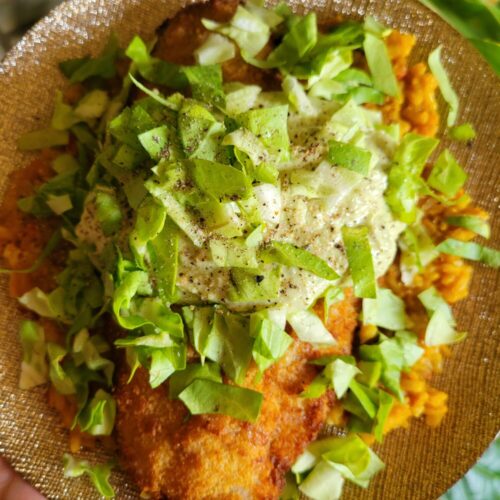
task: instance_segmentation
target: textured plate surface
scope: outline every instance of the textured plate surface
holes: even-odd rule
[[[388,436],[379,452],[388,465],[367,490],[347,487],[346,498],[416,499],[434,499],[445,491],[472,465],[500,428],[500,348],[498,340],[499,307],[499,274],[493,270],[477,267],[469,298],[456,309],[461,329],[471,332],[466,342],[454,348],[453,358],[447,359],[444,374],[434,382],[450,394],[450,412],[439,429],[431,430],[415,421],[409,430],[398,430]],[[124,45],[135,34],[150,38],[158,26],[188,2],[180,0],[70,0],[59,7],[33,28],[7,57],[0,69],[0,195],[5,192],[8,173],[26,163],[30,157],[15,150],[16,140],[22,133],[45,125],[51,114],[54,92],[65,83],[55,66],[58,61],[91,53],[96,54],[104,45],[111,31],[115,31]],[[500,170],[498,166],[500,99],[498,80],[472,47],[434,14],[412,0],[318,0],[289,2],[299,10],[315,9],[323,20],[338,12],[355,18],[370,12],[390,26],[416,34],[420,40],[413,58],[422,60],[437,44],[443,44],[452,81],[461,98],[460,122],[473,122],[479,135],[472,147],[453,143],[451,148],[470,175],[469,191],[492,215],[493,245],[499,246],[500,220],[496,215],[499,200]],[[46,406],[43,388],[25,393],[17,387],[20,351],[17,335],[20,312],[15,302],[7,296],[7,281],[4,276],[0,281],[0,451],[22,475],[49,498],[93,499],[97,495],[85,479],[70,480],[62,478],[61,456],[67,445],[67,435],[58,427],[56,415]],[[117,488],[118,498],[137,498],[137,492],[124,475],[117,471],[112,480]],[[103,460],[96,452],[88,458]]]

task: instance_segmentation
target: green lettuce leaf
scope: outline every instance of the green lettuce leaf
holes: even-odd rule
[[[452,127],[448,130],[448,134],[452,139],[460,141],[472,141],[476,136],[476,132],[471,123],[465,123],[460,125]]]
[[[123,217],[120,204],[117,198],[115,191],[104,186],[97,186],[94,192],[95,196],[96,214],[98,220],[101,226],[104,235],[109,236],[117,232],[121,226]]]
[[[298,113],[308,116],[314,116],[318,113],[311,102],[299,80],[291,75],[287,75],[284,79],[282,83],[283,92],[285,93],[289,102]]]
[[[209,35],[204,43],[194,51],[194,53],[196,60],[199,65],[208,65],[219,64],[235,57],[235,49],[234,44],[230,42],[227,38],[216,33],[213,33]]]
[[[187,79],[180,66],[149,55],[150,49],[137,34],[132,40],[125,52],[127,56],[131,59],[142,77],[151,82],[160,85],[164,85],[172,88],[179,89],[185,87],[188,83]]]
[[[91,466],[88,461],[76,458],[68,454],[64,454],[63,458],[64,468],[64,476],[74,478],[79,477],[85,474],[88,475],[99,494],[107,498],[115,498],[115,493],[113,488],[109,482],[109,479],[113,465],[112,463],[95,465]]]
[[[251,422],[255,422],[258,418],[263,400],[263,396],[261,393],[240,387],[219,383],[211,380],[203,379],[196,379],[179,394],[179,399],[181,399],[193,415],[204,414],[220,414],[227,415],[240,420]]]
[[[161,232],[153,239],[148,242],[148,246],[152,276],[155,281],[160,297],[166,302],[174,302],[176,295],[176,286],[178,270],[179,248],[179,232],[176,225],[168,217]]]
[[[288,135],[287,121],[288,117],[288,106],[285,105],[250,110],[235,117],[236,122],[242,127],[244,127],[258,137],[271,156],[278,163],[282,163],[290,160],[290,143]]]
[[[345,478],[364,488],[368,486],[370,479],[376,474],[384,468],[384,464],[379,458],[362,440],[358,435],[349,435],[344,438],[338,438],[337,442],[333,444],[330,450],[322,454],[323,459],[338,470]]]
[[[195,380],[199,379],[210,380],[215,382],[222,383],[222,379],[219,364],[209,362],[204,364],[194,363],[189,363],[184,370],[174,372],[169,380],[169,397],[172,399],[178,398],[179,394]]]
[[[210,240],[209,244],[212,258],[216,265],[220,267],[225,267],[248,268],[254,269],[258,268],[258,265],[255,248],[248,247],[243,240],[234,238],[232,239],[218,240],[214,239]]]
[[[47,294],[37,287],[35,287],[22,295],[18,300],[24,306],[42,317],[53,318],[62,318],[64,315],[63,307],[61,303],[62,299],[63,289],[57,288],[49,294]]]
[[[166,124],[142,133],[138,136],[139,141],[152,159],[158,161],[164,158],[169,161],[183,158],[184,156],[183,152],[181,148],[176,129],[172,125]],[[116,156],[114,161],[116,162]]]
[[[322,259],[306,250],[289,243],[284,242],[272,241],[271,245],[274,252],[271,254],[270,258],[276,262],[291,267],[297,267],[308,271],[322,278],[329,280],[335,280],[340,276]]]
[[[220,23],[206,19],[202,19],[202,24],[209,30],[215,31],[232,39],[236,42],[239,48],[252,56],[258,53],[267,44],[270,34],[270,29],[268,24],[262,20],[260,16],[255,13],[248,10],[239,4],[236,12],[232,19],[227,23]]]
[[[271,52],[266,61],[268,66],[275,67],[280,66],[291,67],[300,61],[316,44],[318,37],[317,19],[315,12],[311,12],[303,17],[296,16],[293,22],[289,24],[289,29],[278,46]]]
[[[346,250],[349,267],[354,286],[354,292],[357,297],[366,298],[376,298],[376,283],[370,244],[368,237],[368,228],[363,226],[354,228],[345,226],[342,229],[343,240]]]
[[[353,145],[332,140],[329,142],[328,159],[333,165],[342,167],[356,172],[364,176],[368,175],[370,169],[370,165],[372,154],[366,150]]]
[[[439,156],[431,171],[426,183],[431,187],[442,193],[452,199],[458,192],[464,184],[467,178],[467,175],[458,163],[449,150],[445,149]]]
[[[326,328],[321,320],[317,315],[310,311],[305,310],[290,313],[287,315],[287,319],[299,339],[306,342],[323,345],[336,345],[337,341],[333,336]]]
[[[299,490],[310,499],[315,500],[339,500],[341,497],[344,483],[344,479],[341,473],[324,460],[320,460],[313,469],[299,486]]]
[[[352,363],[346,362],[340,358],[330,363],[325,367],[324,374],[330,381],[331,385],[333,388],[338,399],[341,399],[345,394],[349,388],[352,381],[356,375],[360,373],[360,370]]]
[[[225,97],[222,84],[222,70],[220,65],[214,64],[215,65],[197,66],[188,66],[183,68],[191,88],[193,98],[220,108],[225,108]]]
[[[262,313],[256,313],[251,317],[252,333],[255,338],[252,350],[252,356],[261,372],[263,372],[283,356],[293,341],[291,337],[278,325],[273,321],[264,317]]]
[[[52,128],[43,129],[29,132],[21,136],[18,142],[18,148],[22,151],[36,150],[41,149],[59,146],[63,146],[69,144],[69,133],[64,130],[56,130]]]
[[[261,268],[257,270],[232,268],[231,273],[231,279],[232,285],[228,293],[228,298],[233,302],[246,302],[277,301],[279,294],[281,278],[281,270],[280,266],[261,267]]]
[[[487,220],[485,220],[480,217],[469,215],[459,215],[457,216],[451,216],[446,219],[446,222],[450,225],[467,229],[487,239],[490,237],[490,226]]]
[[[226,97],[226,108],[225,110],[228,115],[233,116],[246,112],[253,107],[258,96],[262,90],[258,85],[246,85],[236,82],[230,82],[223,85]]]
[[[90,402],[85,407],[79,415],[78,420],[81,430],[95,436],[107,436],[111,435],[114,425],[116,414],[116,402],[112,396],[102,389],[98,389]]]
[[[442,46],[440,46],[433,51],[432,51],[428,58],[429,68],[436,79],[438,83],[442,96],[449,106],[449,111],[447,121],[448,128],[454,125],[458,116],[459,104],[459,100],[457,95],[453,88],[448,75],[441,61],[441,56]]]
[[[20,389],[29,389],[47,382],[49,369],[46,359],[46,352],[45,335],[43,327],[32,321],[24,320],[20,326],[20,338],[23,351],[23,355],[19,384]]]
[[[249,321],[246,317],[226,311],[215,312],[210,332],[206,341],[206,346],[203,352],[206,357],[219,364],[227,375],[238,384],[242,384],[252,357],[252,352],[253,340],[249,333]]]
[[[363,299],[363,320],[364,324],[371,324],[394,331],[404,329],[406,324],[405,306],[403,300],[388,289],[378,289],[376,299],[367,298]]]
[[[446,301],[442,298],[434,287],[431,287],[421,293],[417,296],[426,309],[429,316],[429,322],[427,326],[425,337],[425,343],[430,346],[455,343],[465,339],[466,332],[458,332],[455,330],[456,324],[451,308]]]
[[[248,198],[251,187],[247,176],[240,170],[232,166],[200,159],[195,159],[193,162],[193,169],[192,174],[198,188],[208,195],[219,201],[234,201],[235,198]]]
[[[94,58],[88,56],[78,59],[73,59],[61,62],[59,66],[63,74],[73,83],[83,82],[92,77],[99,77],[107,79],[112,78],[116,72],[115,62],[120,54],[117,36],[111,36],[107,44],[100,55]]]
[[[389,55],[387,47],[382,37],[366,31],[363,46],[369,69],[372,76],[374,88],[390,96],[395,96],[399,95],[399,88]]]
[[[147,196],[138,208],[136,215],[135,225],[129,235],[129,244],[132,251],[139,266],[144,267],[145,263],[144,260],[147,254],[147,246],[148,242],[155,239],[162,230],[165,224],[166,218],[166,209],[158,203],[151,197],[151,196]]]
[[[68,352],[66,349],[59,345],[48,341],[47,346],[47,352],[49,359],[49,377],[52,384],[60,394],[67,395],[75,394],[77,391],[74,382],[67,372],[63,368],[62,363]]]
[[[472,242],[465,242],[450,238],[440,243],[436,248],[439,252],[458,256],[466,259],[480,262],[494,268],[500,267],[500,251]]]
[[[421,181],[420,176],[425,165],[428,159],[438,143],[437,139],[422,136],[412,133],[405,135],[397,149],[394,156],[394,161],[389,172],[388,181],[388,188],[385,195],[386,200],[389,206],[398,219],[407,223],[411,223],[415,221],[417,213],[417,204],[420,197],[421,187]]]

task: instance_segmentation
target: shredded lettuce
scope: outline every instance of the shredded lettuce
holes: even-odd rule
[[[287,316],[287,320],[300,340],[314,344],[327,345],[336,345],[337,341],[333,336],[326,328],[321,320],[317,315],[310,311],[305,310],[289,313]]]
[[[295,474],[302,474],[312,470],[298,487],[306,495],[312,494],[319,500],[336,498],[340,495],[342,484],[341,478],[347,479],[362,487],[366,488],[371,478],[385,466],[378,457],[364,442],[359,436],[351,433],[344,437],[335,438],[329,437],[311,443],[306,450],[298,459],[292,468]],[[328,491],[322,481],[327,481],[331,488],[332,497],[328,495]],[[327,467],[336,471],[342,478],[332,474]]]
[[[226,96],[226,108],[225,110],[228,115],[233,116],[246,112],[253,107],[258,96],[262,90],[258,85],[246,85],[236,82],[225,83],[223,88]]]
[[[340,287],[336,286],[330,286],[325,292],[323,296],[324,306],[324,320],[325,324],[327,324],[330,312],[331,306],[337,302],[344,300],[345,296],[343,291]]]
[[[179,232],[176,226],[169,217],[167,218],[161,232],[153,239],[148,244],[151,273],[154,280],[160,296],[165,302],[169,303],[174,301],[176,297],[176,286],[178,271],[179,249]]]
[[[48,380],[48,365],[46,359],[46,352],[45,335],[43,327],[32,321],[25,320],[21,323],[20,330],[20,338],[23,351],[23,359],[21,365],[21,372],[19,382],[20,389],[30,389],[38,385],[45,384]]]
[[[467,175],[458,163],[449,150],[445,149],[439,156],[427,180],[428,185],[452,199],[458,192],[464,184],[467,178]]]
[[[258,137],[271,156],[279,163],[287,162],[290,158],[290,143],[288,135],[287,121],[288,115],[288,105],[277,106],[250,110],[244,113],[238,115],[234,118],[240,126],[244,127]]]
[[[376,283],[370,244],[368,237],[368,228],[363,226],[357,228],[344,226],[342,229],[342,234],[347,256],[350,271],[354,286],[354,292],[357,297],[366,298],[376,298]]]
[[[452,139],[460,141],[472,141],[476,136],[476,132],[471,123],[465,123],[460,125],[452,127],[448,130],[448,134]]]
[[[222,84],[222,73],[221,66],[216,64],[201,66],[189,66],[182,68],[185,74],[191,87],[193,98],[221,108],[225,108],[225,96]]]
[[[192,172],[193,178],[200,190],[219,201],[234,201],[234,199],[245,198],[249,197],[250,184],[246,175],[240,170],[232,166],[200,159],[195,159],[193,162],[193,170]]]
[[[97,490],[99,494],[106,498],[114,498],[115,494],[114,490],[109,481],[111,470],[114,464],[112,463],[94,465],[90,465],[88,461],[76,458],[68,454],[64,454],[63,458],[64,468],[64,476],[74,478],[79,477],[85,474],[88,475],[91,481]]]
[[[431,346],[445,344],[450,344],[458,342],[464,339],[467,333],[463,332],[458,332],[455,330],[456,324],[451,308],[439,294],[435,288],[431,287],[418,295],[419,299],[426,309],[429,316],[429,321],[425,335],[425,344]]]
[[[209,65],[218,64],[234,58],[235,54],[235,49],[234,44],[230,42],[227,38],[216,33],[211,33],[204,43],[194,51],[197,63],[201,65]]]
[[[115,193],[113,190],[103,186],[98,186],[94,191],[95,195],[96,215],[105,236],[109,236],[117,232],[121,226],[123,217],[120,205]]]
[[[471,231],[487,239],[490,237],[490,226],[487,220],[477,216],[467,215],[458,215],[456,216],[451,216],[446,219],[446,222],[450,225],[463,228]]]
[[[109,98],[107,92],[99,89],[95,89],[86,94],[82,98],[77,104],[74,111],[75,115],[85,120],[89,120],[99,118],[105,113],[109,103]]]
[[[69,142],[69,133],[64,130],[57,130],[50,128],[42,129],[24,134],[18,141],[18,148],[23,151],[34,150],[67,145]]]
[[[293,341],[291,337],[287,334],[281,326],[265,316],[264,312],[254,313],[251,318],[251,331],[255,339],[252,349],[252,355],[261,373],[273,364],[283,356]]]
[[[281,84],[284,92],[287,96],[289,102],[298,113],[308,116],[315,116],[317,113],[314,107],[311,103],[303,87],[297,78],[296,78],[291,75],[287,75]]]
[[[238,384],[242,383],[246,374],[249,365],[252,358],[252,351],[253,341],[249,331],[249,320],[244,316],[232,313],[228,311],[219,311],[214,314],[213,320],[203,353],[209,359],[219,364],[227,375]]]
[[[360,370],[356,367],[354,363],[347,362],[339,358],[325,366],[324,374],[331,382],[333,388],[338,399],[341,399],[350,387],[352,381],[356,375],[360,373]]]
[[[179,399],[183,401],[192,414],[196,415],[201,414],[221,414],[230,416],[237,419],[249,422],[255,422],[259,415],[263,400],[263,395],[259,392],[236,386],[221,383],[206,379],[195,379],[192,383],[183,390],[179,395]]]
[[[199,379],[210,380],[215,382],[222,383],[222,379],[219,364],[209,362],[204,364],[194,363],[189,363],[184,370],[177,371],[169,378],[169,397],[172,399],[178,398],[179,394],[195,380]]]
[[[226,267],[249,268],[254,269],[258,267],[255,248],[249,247],[245,245],[244,241],[235,238],[230,240],[211,240],[209,243],[212,258],[216,265],[220,267]]]
[[[53,318],[59,318],[63,316],[63,310],[61,302],[63,290],[57,288],[49,294],[47,294],[37,287],[35,287],[22,295],[18,300],[22,305],[36,313],[42,317]]]
[[[163,228],[166,220],[166,209],[158,203],[149,195],[141,204],[137,210],[135,224],[129,236],[129,245],[134,254],[137,261],[140,266],[145,266],[144,258],[147,256],[147,246],[148,242],[156,238]]]
[[[366,31],[363,46],[368,65],[373,79],[373,84],[376,89],[390,96],[397,96],[399,93],[399,88],[389,55],[387,47],[383,39],[380,35],[375,34],[371,31]],[[365,28],[366,30],[366,21]]]
[[[342,167],[356,172],[364,176],[368,175],[370,169],[370,165],[372,154],[366,150],[353,145],[331,140],[329,142],[328,159],[333,165]]]
[[[415,221],[417,214],[417,204],[421,190],[421,181],[420,177],[423,169],[428,159],[436,147],[439,141],[436,139],[422,136],[413,133],[409,133],[404,136],[394,155],[393,165],[391,167],[388,178],[388,188],[385,195],[386,200],[389,206],[398,219],[407,223],[411,223]]]
[[[116,414],[116,403],[112,396],[100,388],[89,403],[80,414],[78,419],[81,430],[95,436],[109,436],[113,430]]]
[[[271,244],[273,251],[270,257],[276,262],[291,267],[297,267],[308,271],[326,280],[335,280],[340,276],[333,270],[327,262],[308,251],[289,243],[284,242],[272,241]]]
[[[344,483],[344,479],[341,473],[324,460],[321,460],[308,475],[304,481],[299,486],[299,490],[310,499],[315,500],[337,500],[341,498]]]
[[[160,85],[165,85],[172,88],[179,89],[184,87],[188,84],[186,76],[183,72],[181,67],[175,64],[150,56],[150,49],[139,36],[135,36],[124,53],[133,61],[135,67],[143,78],[153,83]]]
[[[383,288],[377,290],[377,295],[375,299],[367,298],[363,299],[363,320],[364,324],[371,324],[394,331],[404,329],[406,324],[405,308],[404,301],[390,290]]]
[[[261,266],[256,270],[232,268],[231,273],[232,286],[228,292],[228,298],[233,302],[253,302],[270,301],[269,303],[278,300],[281,278],[281,273],[280,266]]]
[[[457,95],[453,88],[448,75],[441,61],[441,56],[442,46],[440,46],[433,51],[432,51],[428,58],[429,68],[436,79],[438,83],[442,96],[449,106],[449,111],[447,119],[447,124],[449,128],[454,125],[458,116],[459,104],[459,100]]]
[[[88,56],[78,59],[67,60],[60,63],[59,66],[63,74],[73,83],[83,82],[93,77],[99,77],[107,79],[112,78],[116,72],[115,62],[121,52],[118,45],[118,39],[112,35],[101,53],[97,58],[92,58]]]
[[[240,49],[253,56],[260,52],[263,47],[267,44],[270,34],[270,27],[258,14],[255,10],[251,12],[241,5],[238,5],[236,12],[232,19],[227,23],[220,23],[206,19],[202,19],[202,24],[209,30],[215,31],[228,37],[234,40]]]
[[[464,242],[452,238],[448,238],[439,244],[436,248],[439,252],[453,255],[465,258],[466,259],[480,262],[494,268],[500,267],[500,251],[484,246],[474,242]]]
[[[166,158],[168,160],[174,160],[182,158],[184,156],[177,137],[177,131],[172,126],[166,125],[162,125],[142,133],[138,137],[139,140],[144,148],[152,159],[158,161],[162,158]],[[113,160],[117,163],[117,157]]]

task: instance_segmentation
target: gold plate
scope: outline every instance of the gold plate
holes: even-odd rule
[[[469,298],[456,308],[460,327],[469,332],[468,340],[453,348],[453,357],[446,361],[444,374],[435,380],[436,385],[450,394],[450,412],[439,429],[433,431],[419,422],[413,422],[408,430],[399,430],[390,434],[378,451],[387,464],[386,470],[373,481],[368,490],[347,486],[344,498],[434,499],[447,490],[476,460],[500,428],[500,345],[498,338],[499,308],[499,273],[477,265]],[[149,39],[160,24],[189,2],[169,0],[71,0],[62,4],[33,28],[7,56],[0,68],[0,194],[5,192],[8,173],[26,163],[31,157],[16,150],[16,140],[22,133],[41,127],[48,122],[52,109],[55,90],[64,86],[64,81],[57,68],[57,61],[100,52],[111,31],[116,32],[124,46],[136,32]],[[472,121],[479,135],[473,145],[452,144],[451,149],[470,175],[468,187],[474,198],[492,214],[493,246],[499,247],[500,218],[495,216],[499,200],[500,170],[498,165],[500,101],[498,79],[473,48],[437,16],[413,0],[318,0],[308,2],[290,1],[300,11],[315,9],[321,20],[328,20],[335,12],[358,18],[369,12],[388,25],[417,35],[419,42],[412,58],[423,60],[434,47],[443,44],[451,79],[461,99],[460,123]],[[60,428],[56,415],[46,405],[43,387],[26,393],[18,389],[20,358],[18,326],[21,313],[15,301],[8,297],[6,277],[1,277],[0,283],[0,451],[26,479],[49,498],[90,499],[98,497],[86,479],[63,479],[61,457],[67,446],[67,434]],[[120,499],[137,498],[138,492],[124,474],[117,472],[112,479]],[[104,460],[99,450],[86,456],[92,460]]]

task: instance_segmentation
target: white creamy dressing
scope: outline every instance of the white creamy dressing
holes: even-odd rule
[[[327,261],[339,275],[341,284],[350,284],[347,259],[341,233],[341,227],[366,225],[368,229],[376,276],[384,275],[396,255],[398,237],[404,228],[404,224],[394,220],[383,196],[387,183],[387,170],[396,145],[387,133],[375,127],[373,122],[380,123],[380,115],[370,111],[370,124],[354,124],[344,129],[329,124],[333,112],[340,108],[338,104],[322,101],[313,101],[319,113],[314,118],[291,112],[289,118],[289,135],[291,143],[291,161],[280,166],[280,186],[264,185],[256,189],[256,195],[266,227],[264,241],[276,240],[288,242],[305,249]],[[178,287],[185,302],[221,302],[237,309],[264,304],[228,304],[227,294],[231,286],[230,269],[216,266],[208,248],[196,248],[185,235],[180,240]],[[301,269],[283,266],[279,302],[291,309],[306,309],[333,283]],[[328,139],[352,140],[359,146],[373,153],[370,174],[366,177],[327,163]],[[76,232],[81,241],[94,244],[98,255],[109,240],[103,234],[96,216],[94,200],[89,196]],[[316,182],[317,197],[311,197],[302,185],[292,184],[291,179],[297,169],[309,169]],[[269,106],[283,103],[282,94],[262,93],[255,106]]]
[[[373,127],[362,127],[358,131],[360,138],[356,145],[371,150],[373,157],[371,170],[367,178],[338,167],[332,167],[324,161],[328,150],[327,140],[335,138],[343,139],[324,129],[337,105],[323,102],[317,117],[310,118],[292,112],[289,121],[289,134],[291,142],[292,160],[287,164],[281,166],[280,185],[281,199],[274,200],[271,211],[268,203],[260,208],[267,223],[264,241],[277,240],[294,244],[324,259],[341,276],[343,282],[349,283],[347,260],[341,234],[342,226],[368,225],[376,277],[384,274],[394,259],[397,248],[396,242],[405,225],[394,220],[385,202],[383,194],[387,186],[386,172],[396,144],[386,133]],[[180,259],[178,285],[180,290],[196,296],[202,301],[227,303],[227,293],[230,286],[230,269],[217,267],[212,262],[209,251],[194,248],[188,241],[183,241]],[[332,283],[309,272],[293,267],[283,267],[279,302],[294,310],[308,308]],[[329,184],[327,191],[331,192],[328,197],[313,198],[296,193],[301,190],[290,183],[290,172],[298,168],[319,169],[330,176],[317,176],[323,181],[327,180]],[[256,104],[275,105],[280,103],[278,97],[262,94]],[[239,309],[242,304],[228,304]]]

